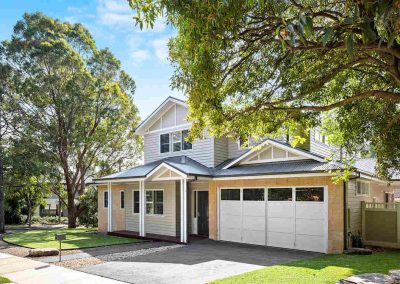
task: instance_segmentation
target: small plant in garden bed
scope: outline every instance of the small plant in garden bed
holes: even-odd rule
[[[7,278],[0,276],[0,283],[11,283],[11,281]]]

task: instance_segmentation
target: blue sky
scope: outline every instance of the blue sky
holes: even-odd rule
[[[121,62],[124,69],[135,79],[137,87],[134,99],[139,108],[142,119],[144,118],[162,102],[167,96],[172,95],[183,99],[183,95],[179,91],[170,89],[170,78],[172,74],[172,68],[167,58],[168,54],[167,42],[176,32],[161,19],[157,20],[155,27],[151,29],[140,30],[140,28],[135,26],[132,17],[135,13],[130,8],[126,0],[17,0],[0,0],[0,40],[9,39],[16,21],[21,19],[24,12],[34,12],[39,11],[49,16],[65,21],[82,23],[91,33],[99,48],[108,47]]]

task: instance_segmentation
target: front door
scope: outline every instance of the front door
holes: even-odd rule
[[[197,191],[197,221],[197,231],[198,235],[207,236],[208,236],[209,232],[209,225],[208,204],[208,191]]]

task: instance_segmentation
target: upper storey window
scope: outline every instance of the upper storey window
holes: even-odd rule
[[[316,141],[322,143],[326,143],[326,136],[322,134],[319,130],[315,129],[314,130],[314,141]]]
[[[177,152],[184,150],[188,150],[192,149],[192,143],[185,141],[188,136],[188,130],[183,130],[181,131],[177,131],[169,133],[161,134],[160,137],[160,153]]]

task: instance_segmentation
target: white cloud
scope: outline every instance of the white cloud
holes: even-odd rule
[[[154,50],[155,55],[158,59],[159,61],[164,63],[167,62],[169,53],[168,48],[168,43],[169,37],[166,37],[158,39],[152,41],[152,45]]]
[[[120,1],[112,0],[99,0],[96,8],[98,16],[98,21],[100,24],[107,25],[116,26],[120,28],[126,26],[133,26],[134,22],[132,18],[133,12],[129,5],[127,1],[118,0]]]
[[[130,55],[131,60],[135,63],[140,63],[144,61],[145,61],[151,57],[150,52],[148,50],[144,49],[139,49],[141,50],[136,50],[131,52]]]

